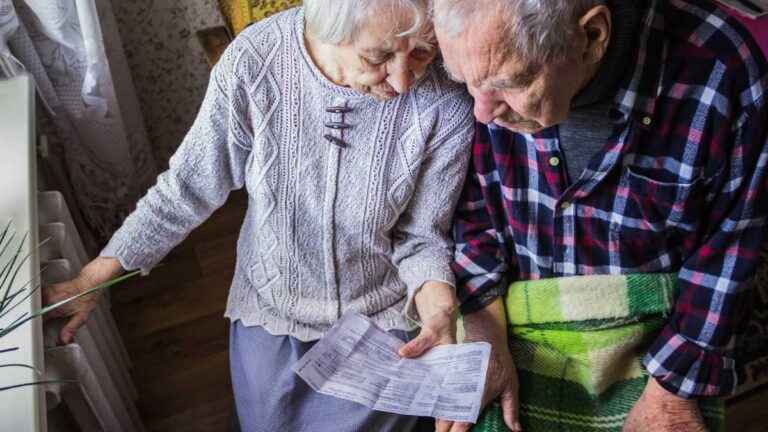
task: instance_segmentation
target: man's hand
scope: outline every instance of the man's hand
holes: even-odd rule
[[[500,403],[505,424],[511,431],[516,432],[522,431],[518,415],[518,380],[516,370],[508,347],[506,314],[502,299],[499,298],[484,309],[464,316],[465,342],[477,342],[482,341],[490,343],[492,348],[483,400],[483,407],[498,398]],[[473,425],[466,423],[455,423],[451,429],[438,429],[439,432],[462,432],[469,431]]]
[[[433,347],[440,345],[456,343],[456,323],[459,303],[454,290],[451,286],[444,283],[431,281],[424,284],[414,298],[415,305],[423,324],[419,335],[401,348],[399,354],[404,357],[411,358],[420,356]],[[449,431],[453,422],[437,419],[437,431]]]
[[[667,391],[651,377],[648,382],[643,393],[629,414],[623,428],[623,432],[707,432],[701,417],[696,401],[683,399]]]
[[[487,342],[491,344],[492,350],[486,378],[486,382],[483,400],[483,408],[492,401],[499,399],[505,423],[509,429],[515,432],[522,431],[518,418],[518,405],[517,401],[518,383],[517,376],[507,342],[507,325],[503,301],[499,299],[484,309],[464,317],[465,342]],[[465,432],[470,430],[473,425],[469,423],[452,422],[437,419],[437,432]]]

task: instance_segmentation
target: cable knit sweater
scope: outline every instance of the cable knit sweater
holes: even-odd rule
[[[364,313],[386,329],[412,329],[403,312],[419,288],[430,279],[453,284],[449,227],[468,164],[473,123],[471,102],[463,88],[445,78],[438,67],[432,67],[410,92],[384,103],[328,81],[311,61],[304,44],[303,10],[293,9],[252,25],[237,37],[214,69],[207,93],[195,123],[159,178],[100,254],[118,259],[126,270],[149,270],[225,202],[230,191],[246,187],[250,201],[237,246],[236,267],[225,316],[248,325],[261,325],[274,335],[287,334],[306,342],[317,339],[347,310]]]

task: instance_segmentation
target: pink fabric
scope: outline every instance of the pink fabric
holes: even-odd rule
[[[752,19],[739,14],[737,11],[726,6],[722,8],[737,19],[748,29],[764,52],[768,57],[768,14],[757,19]]]

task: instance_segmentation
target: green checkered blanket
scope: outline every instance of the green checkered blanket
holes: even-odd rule
[[[640,397],[648,378],[640,362],[643,353],[661,329],[672,306],[675,293],[675,276],[670,274],[640,274],[624,276],[583,276],[520,282],[511,285],[505,300],[509,324],[510,347],[520,380],[520,408],[523,430],[530,432],[566,431],[570,432],[619,431],[634,403]],[[499,407],[492,404],[481,416],[473,432],[506,432]],[[709,400],[700,402],[701,410],[710,432],[723,430],[723,409],[721,401]]]

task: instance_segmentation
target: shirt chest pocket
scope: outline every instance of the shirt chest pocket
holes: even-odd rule
[[[701,217],[699,210],[703,207],[707,181],[701,177],[697,177],[691,182],[674,182],[659,180],[652,170],[645,170],[631,166],[625,166],[621,173],[620,182],[614,200],[613,218],[619,218],[612,225],[616,229],[636,228],[645,231],[655,231],[659,232],[671,230],[695,231],[697,224],[697,220]]]

